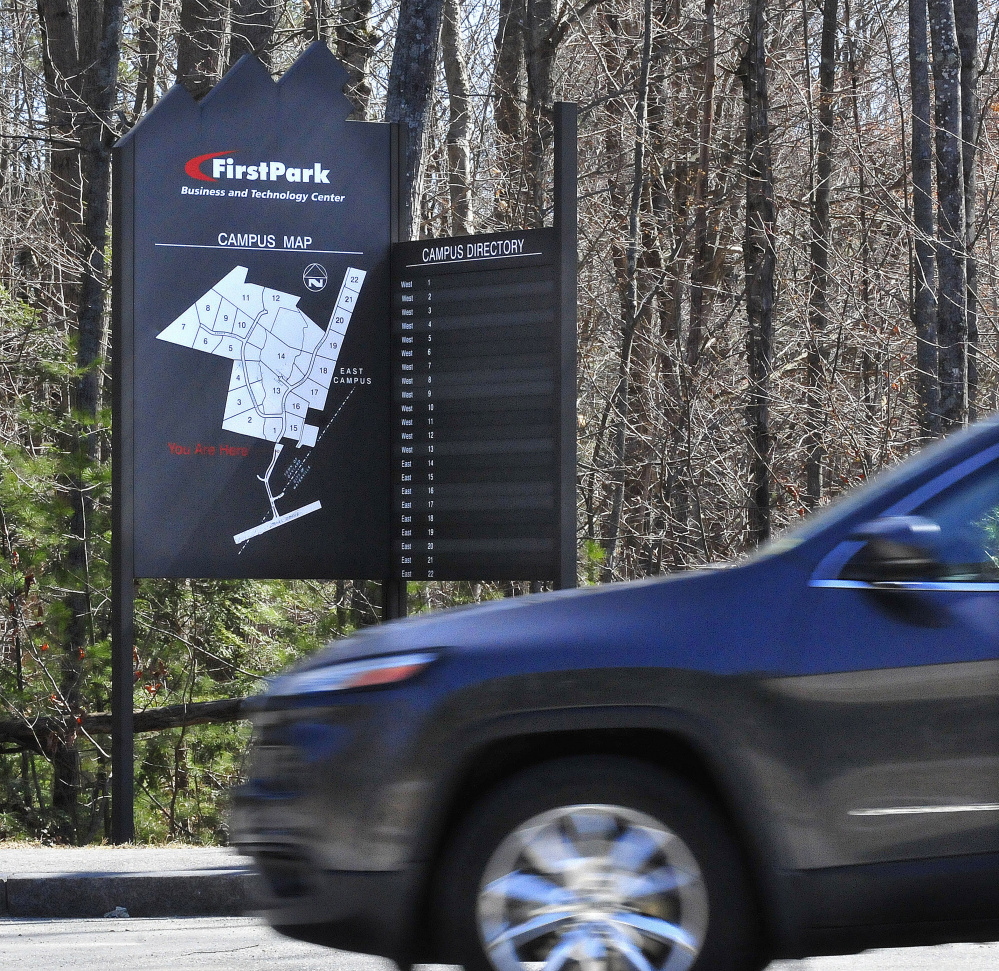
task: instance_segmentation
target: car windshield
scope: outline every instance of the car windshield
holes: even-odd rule
[[[960,434],[931,444],[912,457],[893,466],[882,470],[861,486],[848,490],[836,497],[826,505],[806,516],[802,522],[787,529],[757,550],[752,556],[754,560],[780,554],[801,545],[836,523],[852,516],[857,510],[871,501],[877,494],[890,491],[902,479],[918,477],[924,470],[940,462],[947,452],[963,449],[967,440],[966,435]],[[985,426],[992,427],[999,423],[999,419],[994,418],[975,427],[979,434]]]

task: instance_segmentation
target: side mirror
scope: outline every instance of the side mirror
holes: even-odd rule
[[[940,534],[940,525],[922,516],[890,516],[873,520],[856,527],[848,538],[866,543],[844,567],[840,578],[864,581],[872,583],[932,580],[939,576],[943,569],[937,551]]]

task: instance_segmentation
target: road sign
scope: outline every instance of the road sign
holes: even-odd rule
[[[132,188],[123,195],[115,245],[126,245],[116,349],[133,360],[131,386],[120,390],[134,422],[125,462],[131,466],[134,568],[137,576],[311,578],[389,575],[389,394],[388,273],[392,218],[391,126],[345,121],[351,107],[341,90],[347,73],[323,45],[314,44],[276,84],[255,58],[247,57],[199,104],[177,85],[118,147],[116,175]]]
[[[394,249],[392,279],[394,482],[393,568],[406,579],[510,579],[560,576],[559,510],[563,502],[575,503],[574,490],[562,495],[559,460],[563,413],[574,414],[575,386],[563,387],[560,379],[562,354],[571,354],[575,343],[574,321],[564,321],[560,311],[559,274],[562,260],[558,234],[553,228],[509,233],[401,243]]]
[[[556,105],[555,228],[399,244],[401,135],[394,126],[347,121],[346,71],[322,44],[313,44],[277,83],[253,57],[246,57],[199,103],[178,85],[114,149],[112,668],[112,838],[119,843],[133,838],[132,657],[135,577],[382,578],[386,617],[403,615],[409,578],[550,579],[562,587],[575,584],[575,106]]]

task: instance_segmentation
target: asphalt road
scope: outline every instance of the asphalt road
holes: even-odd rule
[[[0,920],[0,968],[39,971],[251,971],[391,971],[395,966],[381,959],[302,944],[281,937],[251,918],[189,918],[183,919]],[[939,947],[867,952],[861,955],[774,963],[769,971],[994,971],[999,965],[999,944],[982,945],[948,945]]]

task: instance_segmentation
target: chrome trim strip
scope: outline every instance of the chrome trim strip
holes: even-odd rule
[[[999,812],[999,803],[984,803],[986,804],[922,806],[908,806],[849,810],[847,815],[857,817],[874,817],[919,814],[940,814],[978,812]]]
[[[999,583],[993,582],[961,581],[897,581],[873,583],[855,580],[823,579],[810,581],[810,587],[896,591],[935,591],[958,592],[999,592]]]
[[[809,586],[820,588],[863,589],[874,589],[873,584],[865,581],[838,579],[813,579],[809,581]]]

